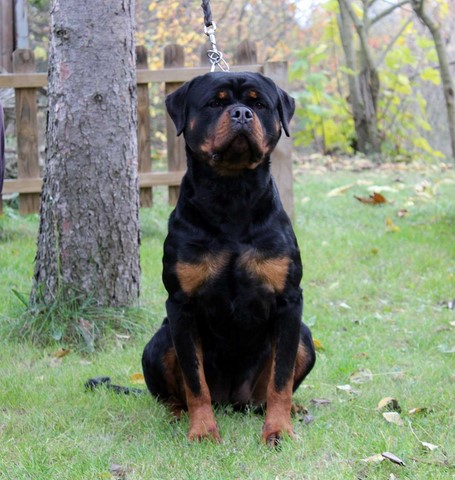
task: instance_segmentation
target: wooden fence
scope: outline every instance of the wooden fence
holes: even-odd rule
[[[146,49],[141,46],[137,47],[138,155],[138,170],[141,207],[152,206],[152,187],[165,185],[169,186],[169,202],[175,205],[181,180],[185,172],[186,164],[183,137],[176,137],[175,128],[168,115],[166,119],[167,153],[167,172],[152,172],[149,88],[149,83],[164,83],[166,95],[187,81],[208,71],[208,64],[197,68],[184,68],[184,60],[183,47],[176,45],[167,45],[164,52],[164,70],[148,70]],[[13,74],[0,74],[0,88],[13,88],[15,92],[15,105],[18,171],[18,179],[5,179],[3,190],[3,194],[19,193],[19,212],[25,214],[38,212],[42,182],[40,175],[38,148],[38,127],[37,90],[47,86],[47,73],[36,73],[33,53],[28,50],[16,50],[13,55]],[[241,43],[237,50],[236,65],[230,67],[232,71],[245,71],[260,72],[275,80],[282,88],[286,88],[288,72],[286,62],[269,62],[262,65],[257,64],[255,45],[247,41]],[[291,142],[286,138],[282,138],[273,155],[272,170],[278,185],[284,205],[289,214],[293,213]],[[2,210],[2,200],[0,196],[0,214]]]

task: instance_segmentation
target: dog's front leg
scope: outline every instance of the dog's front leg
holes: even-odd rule
[[[182,374],[190,423],[188,435],[189,440],[200,440],[207,438],[217,441],[221,441],[211,403],[211,395],[206,381],[203,363],[203,352],[197,334],[196,322],[193,310],[188,304],[178,305],[170,300],[167,303],[167,307],[173,341]]]
[[[269,445],[277,445],[283,435],[289,435],[291,439],[295,437],[291,423],[292,398],[294,379],[294,370],[300,334],[300,329],[303,300],[301,294],[293,299],[280,297],[277,302],[277,312],[275,320],[273,344],[273,357],[266,398],[267,405],[266,414],[262,435],[263,440]]]

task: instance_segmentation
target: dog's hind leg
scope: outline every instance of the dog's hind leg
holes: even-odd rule
[[[181,372],[172,342],[169,325],[167,319],[145,347],[142,358],[142,362],[144,377],[148,388],[152,395],[162,401],[170,408],[171,412],[176,418],[180,417],[182,411],[186,409],[186,402],[182,376]]]

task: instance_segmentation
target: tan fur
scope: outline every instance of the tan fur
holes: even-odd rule
[[[249,250],[242,255],[239,261],[241,266],[247,270],[251,274],[257,277],[264,282],[264,284],[274,292],[280,293],[284,290],[288,274],[290,259],[287,257],[265,258],[251,250]]]
[[[195,294],[202,285],[209,280],[214,278],[221,273],[222,269],[227,265],[229,258],[229,252],[222,252],[216,255],[209,254],[204,255],[198,263],[177,262],[176,267],[176,273],[182,289],[186,294],[191,295]]]

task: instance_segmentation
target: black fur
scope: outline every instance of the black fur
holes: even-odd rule
[[[294,100],[269,79],[259,74],[245,73],[212,73],[194,79],[167,97],[166,106],[179,134],[184,134],[186,146],[188,169],[182,183],[178,203],[169,220],[169,232],[164,244],[163,279],[168,295],[166,304],[167,316],[161,327],[146,346],[143,355],[143,367],[146,382],[151,394],[170,404],[188,408],[183,382],[196,398],[202,394],[197,351],[202,352],[204,373],[211,401],[240,405],[266,403],[268,398],[258,392],[262,374],[273,359],[275,369],[268,382],[273,381],[273,387],[279,394],[294,374],[292,387],[294,391],[313,366],[315,357],[310,331],[301,321],[303,301],[300,285],[302,274],[300,253],[290,220],[284,210],[270,170],[270,156],[281,135],[281,127],[289,136],[289,124],[294,112]],[[304,365],[300,372],[294,372],[299,342],[305,353]],[[168,359],[175,350],[178,365],[172,369]],[[195,438],[211,435],[197,432]]]

